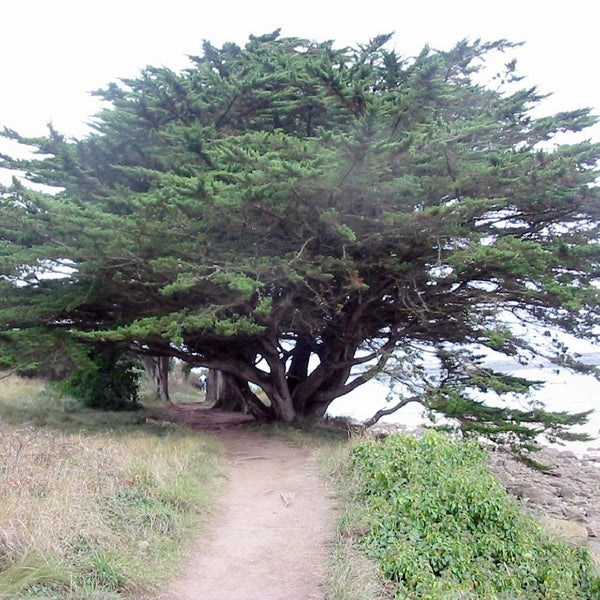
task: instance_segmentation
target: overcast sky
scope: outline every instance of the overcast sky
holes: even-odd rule
[[[99,107],[87,93],[121,77],[133,76],[147,64],[181,68],[187,66],[186,54],[200,54],[203,38],[219,45],[226,41],[244,43],[249,34],[262,34],[280,27],[283,35],[293,35],[317,40],[334,39],[341,45],[363,42],[377,34],[394,31],[397,51],[412,56],[428,43],[435,48],[448,48],[462,38],[493,40],[500,38],[527,42],[516,54],[527,85],[537,85],[542,91],[555,93],[544,109],[548,112],[590,106],[600,115],[600,92],[597,43],[600,12],[599,0],[570,0],[564,3],[533,0],[453,0],[386,0],[355,3],[325,0],[303,0],[296,2],[261,0],[248,1],[134,0],[3,0],[0,6],[0,126],[12,127],[27,135],[41,135],[50,120],[57,129],[73,137],[85,134],[85,122]],[[594,137],[600,141],[600,129],[596,127]]]

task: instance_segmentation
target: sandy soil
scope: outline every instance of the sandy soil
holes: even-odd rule
[[[219,424],[215,425],[226,449],[228,486],[219,503],[219,509],[206,535],[202,537],[178,580],[172,583],[160,598],[164,600],[322,600],[325,594],[323,584],[328,552],[327,545],[333,534],[334,506],[315,470],[310,453],[279,440],[246,430],[232,423]],[[198,421],[197,428],[205,428]]]

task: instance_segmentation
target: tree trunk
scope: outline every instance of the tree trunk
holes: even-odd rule
[[[290,423],[298,416],[294,408],[292,400],[290,395],[284,395],[276,394],[271,398],[273,411],[274,420]]]
[[[315,400],[315,401],[308,403],[306,411],[302,416],[308,417],[312,419],[322,419],[325,415],[329,406],[331,403],[331,401],[321,401]]]
[[[152,382],[156,394],[161,400],[170,404],[175,404],[170,398],[168,384],[169,374],[169,357],[165,356],[159,356],[155,357],[147,356],[142,356],[141,359],[145,370]]]
[[[271,408],[263,403],[250,388],[248,381],[229,373],[213,369],[211,369],[207,378],[206,397],[207,402],[213,402],[212,408],[217,409],[235,412],[242,412],[251,414],[258,420],[271,420],[273,417],[273,412]]]
[[[292,357],[292,361],[287,376],[289,391],[293,395],[295,389],[299,383],[305,380],[308,374],[308,370],[311,353],[310,341],[303,338],[297,340]]]
[[[245,401],[244,394],[239,381],[234,375],[217,370],[211,369],[208,374],[206,393],[206,401],[214,404],[212,408],[235,412],[247,412],[247,406]]]

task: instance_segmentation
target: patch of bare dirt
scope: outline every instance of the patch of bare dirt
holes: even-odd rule
[[[181,403],[154,411],[157,422],[163,420],[169,422],[173,422],[185,424],[194,429],[209,431],[220,431],[240,427],[247,424],[256,422],[252,416],[241,412],[232,412],[213,409],[205,405],[195,404],[185,404]]]
[[[173,582],[162,596],[160,600],[321,600],[325,597],[324,578],[328,557],[328,543],[333,537],[334,505],[317,473],[309,452],[282,441],[243,428],[244,416],[195,409],[179,415],[192,427],[214,430],[226,448],[228,487],[220,499],[217,513],[206,534],[198,541],[198,545],[178,580]]]

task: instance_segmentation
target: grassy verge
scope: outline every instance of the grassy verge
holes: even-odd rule
[[[592,600],[600,598],[600,576],[587,551],[551,537],[510,498],[487,470],[485,453],[475,444],[458,442],[438,434],[427,434],[420,439],[410,436],[393,436],[382,442],[359,441],[328,455],[329,471],[337,481],[340,492],[339,538],[334,550],[330,598],[334,600],[394,598],[404,600],[560,600]],[[370,590],[360,595],[364,581]]]
[[[139,423],[144,420],[141,413],[104,413],[78,408],[73,402],[58,397],[38,383],[4,378],[0,397],[0,599],[35,598],[70,600],[109,600],[128,597],[150,598],[175,569],[190,531],[196,531],[210,511],[215,493],[220,486],[218,448],[213,440],[181,428],[150,427]]]
[[[363,502],[358,500],[359,480],[355,473],[349,472],[350,450],[354,445],[353,441],[344,440],[336,443],[328,443],[320,447],[319,457],[321,465],[329,486],[336,488],[338,515],[334,538],[332,542],[329,565],[327,571],[327,600],[381,600],[392,598],[390,589],[377,564],[364,550],[363,539],[369,528],[369,514]]]

